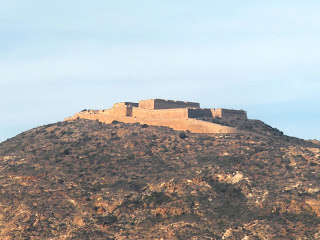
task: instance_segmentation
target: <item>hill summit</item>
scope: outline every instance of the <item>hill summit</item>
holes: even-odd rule
[[[236,128],[219,124],[214,122],[215,119],[228,119],[247,120],[247,111],[218,108],[200,108],[200,103],[180,101],[159,99],[150,99],[148,100],[142,100],[138,103],[128,102],[115,103],[112,108],[103,110],[84,110],[65,120],[71,120],[77,118],[96,120],[106,123],[110,123],[113,121],[119,121],[127,123],[136,123],[134,122],[158,126],[166,126],[178,130],[188,131],[196,133],[233,133],[238,132]]]
[[[132,110],[132,116],[119,116],[103,115],[100,110],[84,111],[65,121],[38,127],[22,133],[0,144],[0,239],[114,239],[194,239],[240,239],[245,240],[268,239],[320,239],[320,144],[287,136],[280,131],[258,120],[251,120],[244,117],[216,117],[184,118],[185,121],[201,121],[235,129],[231,132],[199,133],[188,131],[178,131],[167,126],[153,126],[144,122],[121,122],[122,119],[134,119],[134,112],[166,111],[164,109],[149,109],[129,103],[122,103],[105,112],[116,111],[117,107]],[[199,110],[200,106],[192,104],[181,108],[184,113],[191,113],[190,109]],[[155,108],[160,101],[153,100]]]

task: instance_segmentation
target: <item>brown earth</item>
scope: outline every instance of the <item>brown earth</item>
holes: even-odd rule
[[[166,127],[159,127],[136,123],[128,124],[117,122],[103,124],[97,121],[78,119],[77,120],[47,125],[30,130],[0,144],[0,239],[182,239],[320,239],[320,146],[312,142],[286,136],[279,131],[259,121],[246,120],[238,121],[217,119],[215,123],[241,130],[241,133],[215,134],[181,133]]]

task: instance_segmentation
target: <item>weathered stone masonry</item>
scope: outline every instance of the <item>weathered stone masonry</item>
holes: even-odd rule
[[[114,104],[112,108],[108,110],[108,115],[121,116],[139,117],[162,118],[196,118],[209,117],[216,118],[214,117],[225,118],[235,118],[246,119],[247,115],[245,111],[241,110],[221,109],[223,108],[213,109],[206,109],[200,108],[200,103],[167,100],[157,99],[153,99],[149,100],[143,100],[138,103],[126,102],[118,103]]]
[[[161,109],[168,109],[187,108],[200,108],[200,104],[199,103],[191,102],[176,101],[172,100],[156,99],[152,99],[148,100],[143,100],[139,101],[139,108],[152,109],[152,110]]]
[[[142,100],[138,103],[128,102],[115,103],[112,108],[104,110],[93,110],[83,111],[65,120],[71,120],[77,118],[82,118],[102,121],[100,122],[110,123],[115,120],[130,123],[138,122],[144,124],[164,126],[167,126],[177,130],[188,130],[192,132],[207,133],[226,133],[237,132],[237,130],[233,128],[219,125],[211,122],[203,121],[201,119],[226,118],[248,119],[246,111],[240,110],[236,110],[217,108],[219,109],[200,108],[200,103],[157,99],[151,99],[149,100]]]

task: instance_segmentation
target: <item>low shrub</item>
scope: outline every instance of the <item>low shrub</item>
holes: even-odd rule
[[[188,137],[184,132],[180,132],[182,133],[179,133],[179,137],[182,139],[184,139]]]

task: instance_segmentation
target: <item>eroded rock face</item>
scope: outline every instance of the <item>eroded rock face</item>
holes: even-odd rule
[[[186,137],[179,137],[179,133],[169,128],[123,123],[104,124],[94,121],[78,119],[74,121],[49,125],[30,130],[0,144],[0,239],[259,239],[319,239],[320,228],[319,179],[320,149],[318,145],[278,134],[208,134],[185,133]]]

